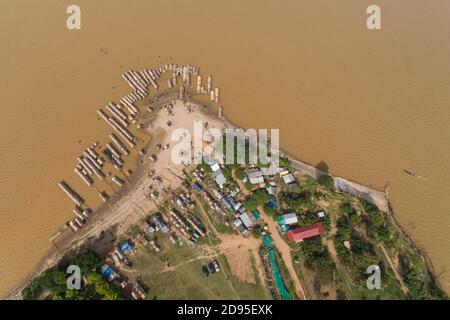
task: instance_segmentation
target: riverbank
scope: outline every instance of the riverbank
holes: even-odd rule
[[[120,194],[111,198],[109,202],[96,209],[93,215],[94,219],[82,232],[71,235],[56,247],[53,247],[24,281],[7,296],[11,299],[18,298],[20,292],[30,280],[38,276],[51,267],[57,264],[68,255],[89,243],[95,242],[105,230],[113,228],[115,233],[120,233],[150,211],[156,209],[158,205],[167,199],[164,195],[164,188],[175,189],[181,185],[184,165],[174,165],[170,158],[170,150],[157,150],[156,144],[172,144],[170,137],[174,130],[181,128],[186,129],[193,135],[194,122],[200,120],[212,127],[218,128],[235,127],[231,123],[214,115],[211,111],[197,103],[187,101],[176,100],[173,106],[173,114],[164,107],[167,102],[173,100],[174,95],[168,95],[160,100],[146,100],[143,104],[152,105],[156,110],[143,116],[153,118],[144,123],[145,133],[151,135],[150,141],[146,143],[147,154],[137,158],[137,170],[126,187],[120,190]],[[334,178],[336,189],[353,194],[363,198],[375,205],[382,211],[390,212],[388,202],[387,194],[380,192],[341,178]],[[326,173],[282,153],[282,155],[288,157],[295,169],[316,179]],[[154,175],[162,175],[162,181],[156,186],[154,181],[150,179],[149,172],[154,170]],[[150,185],[162,195],[156,199],[149,199]],[[148,156],[156,154],[157,162],[151,161]],[[170,127],[166,124],[168,119],[173,123]]]
[[[170,150],[158,150],[157,144],[166,145],[172,143],[171,135],[174,130],[181,128],[188,130],[192,135],[194,131],[194,122],[198,120],[217,128],[223,128],[223,123],[216,117],[207,112],[203,106],[193,103],[176,100],[173,108],[174,112],[170,113],[163,107],[177,95],[168,95],[160,100],[147,99],[143,105],[155,107],[155,112],[145,112],[142,118],[146,119],[151,116],[151,120],[146,121],[143,129],[145,133],[152,136],[145,146],[146,154],[138,157],[136,161],[136,171],[132,176],[129,183],[121,189],[119,194],[112,196],[110,200],[93,211],[92,219],[87,226],[76,233],[71,233],[60,242],[52,247],[38,264],[21,283],[8,294],[7,299],[16,299],[20,297],[20,291],[34,278],[39,276],[46,270],[57,264],[72,251],[76,251],[86,244],[100,237],[102,232],[115,226],[115,233],[120,233],[149,211],[157,208],[158,204],[166,200],[166,189],[175,189],[181,185],[184,165],[175,165],[171,160]],[[150,190],[157,190],[160,195],[157,199],[149,199]],[[150,171],[153,177],[160,176],[163,181],[157,182],[149,176]],[[148,155],[155,155],[157,159],[154,163]],[[172,124],[169,128],[166,123],[169,118]]]

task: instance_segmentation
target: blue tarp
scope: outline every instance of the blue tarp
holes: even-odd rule
[[[119,246],[120,251],[123,253],[128,254],[126,253],[131,253],[133,249],[133,247],[129,241],[123,241]]]
[[[161,231],[162,232],[166,234],[169,232],[169,229],[162,219],[162,218],[158,216],[157,218],[156,216],[155,222],[158,227]]]
[[[199,193],[200,193],[202,189],[200,185],[196,183],[192,183],[194,184],[192,185],[195,191]]]
[[[102,273],[103,277],[104,277],[108,279],[110,276],[114,271],[111,266],[107,265],[106,264],[103,268],[102,266]]]
[[[277,205],[275,200],[271,200],[267,203],[272,209],[276,209]]]
[[[224,205],[230,212],[234,212],[235,211],[233,207],[232,206],[232,205],[227,198],[222,198],[221,201]]]

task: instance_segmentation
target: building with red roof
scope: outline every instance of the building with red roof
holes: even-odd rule
[[[304,239],[323,234],[326,230],[324,226],[323,226],[321,222],[319,222],[308,226],[300,227],[290,230],[287,233],[287,237],[290,241],[299,242],[303,240]]]

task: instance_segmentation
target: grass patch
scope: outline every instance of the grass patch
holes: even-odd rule
[[[250,284],[243,282],[232,274],[225,256],[221,254],[216,257],[198,258],[205,255],[204,248],[198,245],[194,247],[173,245],[165,235],[156,234],[162,250],[157,254],[153,251],[141,249],[137,255],[132,258],[133,268],[129,275],[131,277],[139,275],[144,283],[149,287],[149,293],[147,299],[178,299],[182,300],[191,299],[197,300],[202,299],[223,299],[227,300],[244,299],[270,299],[265,289],[260,283]],[[214,259],[218,259],[221,268],[220,272],[205,277],[201,271],[201,267]]]

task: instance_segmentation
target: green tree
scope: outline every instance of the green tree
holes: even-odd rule
[[[290,161],[289,159],[284,157],[280,157],[279,162],[279,166],[282,167],[289,167],[290,165]]]
[[[99,269],[103,264],[104,260],[92,251],[89,250],[79,255],[74,259],[72,260],[70,264],[79,266],[82,274],[87,274],[91,271]]]
[[[269,215],[272,216],[274,215],[276,211],[268,204],[270,203],[266,203],[263,208],[264,212]]]
[[[122,299],[117,289],[114,287],[108,282],[99,274],[95,272],[90,272],[86,277],[88,284],[94,286],[95,290],[102,300],[118,300]]]
[[[246,200],[244,204],[245,208],[249,210],[254,210],[259,206],[261,206],[268,202],[269,198],[269,196],[265,189],[258,189],[249,196]]]
[[[307,189],[303,189],[299,187],[296,187],[289,190],[290,191],[285,191],[281,193],[280,198],[281,202],[287,205],[291,209],[298,212],[302,211],[302,206],[307,208],[312,206],[313,194],[311,190]]]
[[[235,169],[235,177],[240,180],[244,180],[246,176],[245,172],[242,168],[239,168]]]
[[[82,289],[76,290],[78,289],[67,289],[65,293],[65,300],[88,300],[89,298],[86,294],[86,290]],[[54,295],[53,300],[56,300]]]
[[[318,179],[317,182],[321,185],[327,188],[332,189],[334,188],[334,181],[333,177],[327,174],[323,174],[325,175],[321,175]]]
[[[258,227],[254,227],[252,230],[252,235],[256,238],[260,238],[262,236],[261,229]]]
[[[51,268],[44,274],[41,280],[42,282],[42,287],[47,289],[48,290],[53,294],[64,294],[67,288],[67,276],[63,271],[59,270],[56,268]]]

